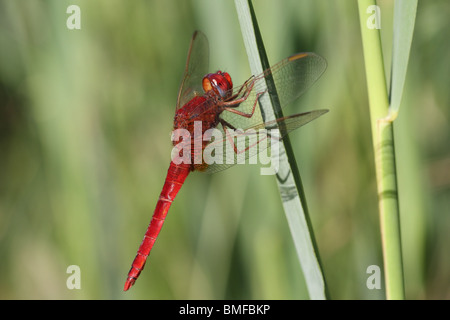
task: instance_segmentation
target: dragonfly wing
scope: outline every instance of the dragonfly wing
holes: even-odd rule
[[[250,113],[258,98],[262,111],[257,107],[252,118],[246,118],[232,112],[224,111],[221,116],[225,120],[236,128],[244,128],[249,125],[254,125],[265,121],[265,111],[266,105],[262,102],[270,97],[267,92],[266,78],[272,77],[275,84],[278,98],[280,102],[280,107],[284,107],[299,97],[316,82],[326,69],[327,64],[325,59],[314,53],[299,53],[284,59],[261,74],[253,78],[253,87],[247,99],[234,109],[246,113]],[[240,87],[235,90],[236,93]]]
[[[283,107],[290,103],[299,97],[317,81],[324,72],[327,66],[326,60],[322,57],[314,53],[299,53],[285,59],[280,63],[280,67],[264,72],[272,73],[281,107]]]
[[[177,101],[177,110],[189,101],[195,96],[199,95],[203,95],[202,80],[204,76],[208,73],[209,63],[209,44],[206,35],[199,31],[195,31],[192,37],[189,49],[184,75],[179,89]]]
[[[251,163],[256,164],[257,160],[255,156],[268,149],[278,144],[282,138],[292,131],[310,122],[329,111],[327,110],[318,110],[314,111],[297,114],[259,124],[240,130],[231,130],[227,129],[225,135],[220,138],[220,134],[213,138],[211,143],[208,144],[204,151],[203,155],[205,160],[209,165],[204,172],[209,173],[213,173],[221,171],[239,163]]]

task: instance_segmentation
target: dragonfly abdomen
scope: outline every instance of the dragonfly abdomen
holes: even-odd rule
[[[126,291],[133,285],[143,269],[148,256],[159,234],[171,205],[177,194],[181,188],[186,178],[191,170],[191,166],[186,164],[176,164],[171,161],[168,171],[167,176],[153,215],[144,237],[133,262],[125,284],[124,289]]]

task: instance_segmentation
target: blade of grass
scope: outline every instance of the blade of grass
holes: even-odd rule
[[[395,119],[398,113],[403,93],[403,89],[406,77],[406,74],[413,34],[418,0],[398,0],[395,3],[394,14],[393,46],[390,91],[390,105],[389,110],[391,121]]]
[[[404,299],[404,284],[399,211],[394,141],[392,121],[386,121],[389,111],[389,104],[379,28],[369,28],[366,21],[374,14],[372,10],[379,10],[374,0],[358,0],[359,14],[368,91],[373,143],[376,170],[379,205],[380,223],[383,249],[384,267],[387,299]]]
[[[389,121],[394,121],[398,115],[399,110],[402,99],[413,35],[418,1],[416,0],[397,0],[394,7],[393,36],[391,78],[389,96]],[[402,183],[403,187],[399,190],[399,194],[406,196],[402,204],[405,210],[409,206],[411,210],[406,210],[409,221],[402,233],[404,261],[409,267],[404,276],[406,282],[409,274],[409,279],[408,286],[411,292],[418,291],[422,286],[423,265],[422,263],[423,257],[421,257],[423,245],[423,213],[422,209],[423,197],[423,192],[416,192],[420,189],[419,184],[415,183],[412,184]],[[402,167],[398,167],[399,178],[402,178],[402,172],[409,171],[403,178],[413,182],[415,177],[419,182],[418,174],[419,170],[412,169],[417,158],[415,153],[414,142],[403,139],[403,145],[397,148],[399,158],[406,149],[410,153],[407,157],[403,156],[408,161],[402,162]],[[401,138],[402,132],[402,127],[400,127],[400,136],[397,130],[397,138]],[[414,193],[418,193],[408,201],[404,201]],[[403,134],[410,134],[410,132],[403,132]],[[397,129],[401,124],[397,124]],[[409,121],[403,121],[404,124]]]
[[[284,209],[292,236],[308,289],[309,295],[311,299],[326,299],[328,295],[315,240],[306,202],[306,198],[304,192],[299,172],[289,138],[285,137],[280,147],[279,170],[277,176],[277,180]],[[250,0],[235,0],[235,3],[252,74],[259,74],[269,67],[268,61],[257,23],[255,14]],[[260,105],[272,106],[265,108],[263,112],[266,116],[266,121],[282,117],[282,113],[275,90],[275,84],[268,79],[266,84],[269,90],[270,99],[260,102]],[[288,177],[285,179],[280,179],[280,177]]]

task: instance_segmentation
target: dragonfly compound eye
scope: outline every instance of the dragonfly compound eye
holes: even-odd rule
[[[209,75],[211,74],[209,74],[203,78],[202,82],[202,86],[205,92],[205,93],[210,91],[211,89],[212,91],[212,86],[210,78],[209,80]]]
[[[212,91],[223,99],[228,98],[231,94],[232,85],[231,78],[228,73],[223,72],[219,71],[217,73],[211,74],[206,75],[203,79],[202,85],[205,92]]]

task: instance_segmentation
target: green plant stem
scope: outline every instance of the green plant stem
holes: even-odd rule
[[[372,132],[376,171],[379,202],[379,208],[386,288],[386,299],[404,299],[404,285],[399,212],[397,184],[393,127],[393,122],[385,120],[389,112],[389,104],[381,45],[380,33],[378,29],[369,29],[366,23],[371,14],[367,9],[376,4],[374,0],[358,0],[360,21],[364,54],[369,101]]]

